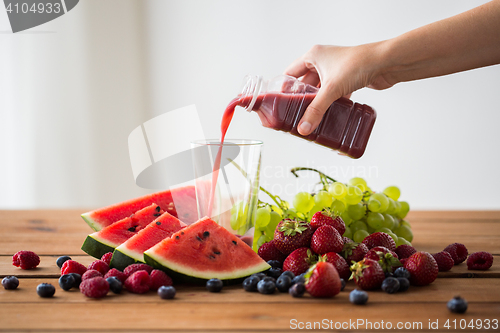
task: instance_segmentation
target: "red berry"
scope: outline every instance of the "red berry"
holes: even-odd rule
[[[103,277],[103,275],[98,271],[94,269],[89,269],[81,276],[81,280],[84,281],[92,278],[99,277]]]
[[[364,290],[371,290],[380,288],[384,279],[385,279],[385,274],[378,262],[370,259],[366,258],[356,263],[351,266],[352,275],[355,282],[357,286]]]
[[[68,260],[66,261],[65,261],[61,268],[61,275],[65,275],[70,273],[74,273],[78,274],[82,276],[87,271],[87,267],[76,261],[72,260]]]
[[[274,243],[277,249],[286,255],[290,254],[295,250],[302,247],[309,247],[310,245],[312,235],[314,231],[309,223],[301,221],[295,221],[287,219],[280,222],[277,227],[274,234]]]
[[[396,245],[393,239],[389,234],[382,232],[376,232],[366,237],[363,241],[364,244],[370,249],[377,246],[382,246],[387,248],[392,251],[395,251],[396,247]]]
[[[413,246],[405,244],[402,244],[397,247],[395,251],[399,258],[399,259],[403,259],[408,258],[412,255],[417,252],[415,248]]]
[[[432,254],[432,255],[436,261],[436,262],[438,266],[438,270],[442,272],[451,270],[451,269],[454,265],[454,261],[450,254],[445,251],[443,251],[438,253]]]
[[[22,269],[31,269],[35,268],[39,265],[40,261],[40,260],[39,256],[35,253],[31,251],[20,251],[16,253],[15,253],[13,257],[13,265]]]
[[[320,261],[308,270],[305,276],[306,280],[305,285],[308,292],[314,297],[320,297],[324,298],[328,297],[332,297],[336,295],[340,292],[341,287],[341,283],[339,275],[337,271],[333,265],[327,262]]]
[[[109,270],[110,269],[108,264],[105,262],[101,260],[96,260],[89,265],[87,269],[89,270],[93,269],[98,271],[104,276]]]
[[[104,277],[106,279],[109,277],[117,277],[123,284],[127,278],[127,275],[124,273],[115,268],[113,268],[109,270]]]
[[[352,243],[355,242],[351,239],[347,237],[343,236],[342,239],[343,239],[344,245],[348,243]]]
[[[349,266],[344,258],[337,253],[333,252],[329,252],[322,256],[322,260],[332,264],[336,269],[340,277],[341,278],[345,280],[347,282],[351,274]]]
[[[150,289],[155,291],[162,286],[172,286],[173,282],[171,278],[164,272],[160,270],[153,270],[150,275],[151,282]]]
[[[146,264],[142,263],[135,263],[137,264],[132,264],[126,267],[123,272],[127,277],[131,276],[134,273],[140,270],[145,270],[149,275],[153,269],[152,267]]]
[[[296,250],[291,253],[285,260],[283,264],[283,271],[289,271],[297,275],[301,274],[307,271],[312,264],[316,263],[317,259],[316,255],[307,247],[303,247]]]
[[[313,215],[310,222],[311,226],[314,230],[324,225],[330,225],[338,231],[340,235],[343,235],[346,229],[345,224],[341,217],[333,215],[330,211],[319,211]]]
[[[258,255],[266,262],[270,260],[276,260],[282,263],[285,259],[286,257],[287,256],[277,249],[274,243],[274,240],[270,240],[272,241],[263,244],[258,250]]]
[[[414,285],[421,285],[419,286],[427,285],[431,283],[437,278],[439,269],[436,261],[432,255],[426,252],[417,252],[414,254],[405,261],[404,267],[409,271],[411,275],[410,279],[410,283]]]
[[[101,258],[101,260],[105,262],[109,267],[110,263],[113,253],[111,252],[107,252],[109,253],[105,253]]]
[[[493,262],[493,255],[487,252],[475,252],[470,255],[467,260],[467,264],[468,270],[486,270],[490,268],[492,266]]]
[[[342,237],[336,229],[330,225],[322,225],[316,229],[311,239],[311,249],[316,253],[320,254],[324,254],[330,252],[341,253],[344,243]]]
[[[100,298],[106,296],[109,291],[109,285],[107,281],[102,277],[95,277],[81,282],[80,287],[80,291],[86,296],[92,298]]]
[[[362,243],[351,242],[349,243],[345,243],[342,252],[343,257],[344,257],[349,265],[352,261],[357,262],[363,259],[366,254],[369,250],[367,246],[366,245]]]
[[[458,243],[454,243],[449,245],[443,250],[449,253],[452,257],[454,261],[455,265],[457,265],[463,262],[467,259],[468,253],[468,251],[464,244]]]
[[[149,291],[151,286],[151,280],[149,275],[147,271],[143,270],[139,270],[130,275],[125,281],[124,285],[127,290],[131,292],[140,294],[145,293]]]

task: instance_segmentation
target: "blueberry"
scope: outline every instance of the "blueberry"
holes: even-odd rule
[[[64,274],[66,275],[62,275],[59,279],[59,285],[63,290],[67,291],[74,287],[75,285],[75,279],[72,275],[68,274]]]
[[[211,279],[206,282],[206,287],[209,292],[220,292],[222,289],[223,288],[223,284],[222,280],[215,278]]]
[[[261,280],[266,281],[273,281],[271,282],[276,283],[276,279],[275,278],[270,276],[267,276],[265,277]]]
[[[270,260],[266,262],[272,267],[278,268],[282,268],[282,263],[280,261],[276,260]]]
[[[285,271],[281,274],[284,275],[286,275],[290,277],[292,280],[295,278],[295,274],[293,272],[289,271]]]
[[[80,284],[82,280],[81,279],[81,275],[76,273],[69,273],[69,275],[72,275],[74,277],[75,281],[74,286],[75,288],[79,288]]]
[[[410,285],[410,283],[408,279],[406,278],[398,277],[397,280],[398,280],[400,285],[399,290],[399,292],[403,292],[408,290]]]
[[[349,299],[351,303],[360,305],[365,304],[368,300],[368,294],[367,292],[362,290],[355,289],[350,293],[349,298]]]
[[[243,286],[244,290],[250,292],[257,291],[257,284],[260,280],[259,277],[255,276],[250,276],[243,281]]]
[[[275,292],[276,286],[275,282],[270,280],[262,280],[258,282],[257,287],[259,293],[264,294],[272,294]]]
[[[52,297],[55,293],[55,287],[51,284],[46,283],[42,283],[37,286],[37,294],[41,297]]]
[[[253,277],[254,276],[259,278],[259,281],[263,279],[266,275],[265,273],[254,273],[256,274],[252,274],[251,277]]]
[[[394,275],[394,277],[400,277],[408,279],[410,279],[411,275],[409,271],[403,267],[399,267],[395,270]]]
[[[384,292],[391,294],[396,293],[399,289],[400,288],[400,284],[397,278],[391,277],[387,277],[389,278],[384,279],[381,287]]]
[[[19,285],[19,281],[17,277],[13,276],[8,276],[2,279],[2,285],[5,289],[9,290],[13,290],[17,288]]]
[[[391,272],[385,272],[385,276],[386,278],[391,277],[392,277],[395,275]]]
[[[282,269],[277,267],[272,267],[268,270],[267,275],[276,279],[282,274]]]
[[[157,292],[160,298],[165,299],[171,299],[175,297],[176,293],[176,289],[172,286],[161,286],[158,290]]]
[[[108,282],[110,290],[115,294],[120,294],[123,288],[122,282],[116,277],[114,276],[110,276],[112,277],[109,277],[105,280]]]
[[[56,261],[57,266],[62,269],[62,265],[68,260],[70,260],[72,259],[68,256],[63,256],[59,257]]]
[[[299,275],[294,278],[293,277],[292,283],[294,284],[298,283],[302,283],[305,284],[305,276],[304,278],[305,273]]]
[[[467,309],[468,305],[467,301],[459,296],[455,296],[454,298],[450,300],[447,304],[448,309],[452,312],[457,313],[464,313]]]
[[[289,290],[289,294],[294,297],[298,298],[303,296],[305,292],[306,289],[304,284],[300,282],[299,282],[292,285]]]
[[[277,289],[281,292],[288,292],[289,289],[292,285],[292,280],[289,276],[285,275],[282,275],[277,279],[276,284]]]
[[[346,285],[346,281],[342,278],[340,279],[341,283],[341,289],[339,290],[343,291]]]

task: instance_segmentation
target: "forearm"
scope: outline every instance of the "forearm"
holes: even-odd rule
[[[500,63],[500,1],[496,0],[458,15],[419,28],[392,39],[378,43],[378,47],[384,65],[380,67],[380,75],[390,84],[449,74],[453,73]]]

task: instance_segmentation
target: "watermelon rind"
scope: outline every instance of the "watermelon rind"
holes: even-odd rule
[[[83,251],[92,256],[99,259],[105,254],[109,252],[113,252],[116,246],[116,245],[112,244],[108,244],[108,243],[105,239],[101,238],[94,234],[92,234],[87,236],[81,248]]]
[[[86,212],[88,213],[81,214],[81,216],[84,220],[94,231],[98,231],[102,229],[101,225],[96,222],[95,220],[90,217],[91,213],[92,212]]]
[[[132,264],[137,263],[144,263],[144,258],[140,258],[140,259],[135,257],[135,254],[129,253],[125,253],[117,249],[115,249],[111,260],[110,265],[111,268],[115,268],[123,271],[126,267]]]

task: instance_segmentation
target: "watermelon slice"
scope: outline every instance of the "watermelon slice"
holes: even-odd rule
[[[198,218],[196,199],[196,194],[194,186],[187,186],[161,192],[154,193],[112,205],[82,214],[82,217],[93,230],[98,231],[108,226],[117,221],[129,216],[135,212],[154,203],[160,206],[162,210],[166,211],[188,224],[195,222]]]
[[[81,249],[90,255],[100,259],[104,253],[113,252],[115,248],[136,234],[154,220],[165,212],[156,204],[152,204],[117,222],[99,231],[89,235],[87,237],[83,244]]]
[[[218,278],[228,283],[240,282],[246,276],[266,270],[271,267],[262,259],[244,242],[209,218],[206,217],[177,232],[170,237],[163,240],[148,250],[144,252],[144,258],[147,264],[163,270],[177,282],[192,282],[201,283],[212,278]]]
[[[144,252],[164,239],[171,236],[174,233],[187,226],[187,225],[167,212],[166,212],[141,230],[135,235],[123,243],[114,250],[110,265],[112,267],[122,270],[129,265],[138,262],[145,263],[143,254]]]

